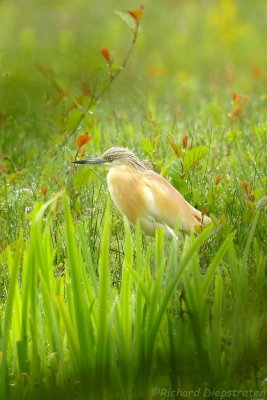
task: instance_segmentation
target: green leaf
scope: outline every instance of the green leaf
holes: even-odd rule
[[[134,30],[136,27],[136,22],[131,16],[128,12],[124,12],[118,11],[116,10],[115,12],[120,18],[129,28]]]
[[[177,145],[174,141],[170,141],[171,146],[177,157],[182,158],[183,158],[183,153],[181,147]]]
[[[184,167],[187,171],[193,167],[203,158],[208,154],[208,147],[204,146],[200,146],[196,147],[191,149],[192,150],[187,151],[184,157]]]
[[[176,179],[181,174],[182,170],[182,166],[180,161],[178,160],[176,160],[172,162],[172,164],[169,169],[169,175],[172,179]]]
[[[118,72],[122,70],[122,66],[118,65],[112,65],[111,67],[111,71],[112,75],[114,75],[118,73]]]
[[[182,149],[181,148],[176,142],[173,136],[171,135],[167,135],[169,142],[173,150],[178,158],[183,158],[184,154]]]
[[[140,144],[142,148],[146,155],[150,157],[151,159],[153,155],[153,146],[151,142],[152,141],[146,138],[145,138],[141,140]]]
[[[162,167],[161,172],[160,170],[160,175],[163,175],[161,176],[166,177],[168,175],[173,163],[173,161],[170,162]]]
[[[171,183],[177,190],[182,191],[184,191],[182,189],[187,186],[186,182],[185,181],[182,177],[182,166],[180,161],[178,160],[174,160],[176,161],[173,161],[171,166],[169,170],[169,176],[171,180]]]

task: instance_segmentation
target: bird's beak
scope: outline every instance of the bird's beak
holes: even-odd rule
[[[107,163],[107,160],[105,158],[99,157],[97,158],[93,158],[86,160],[85,159],[77,160],[76,160],[71,163],[78,164],[98,164]]]

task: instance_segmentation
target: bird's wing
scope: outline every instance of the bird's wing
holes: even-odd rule
[[[200,225],[202,218],[201,213],[187,202],[181,194],[166,180],[164,178],[153,171],[146,171],[143,187],[144,198],[146,199],[146,208],[151,218],[153,218],[160,223],[165,224],[172,229],[175,229],[177,224],[179,229],[183,231],[193,231],[195,225]],[[209,221],[205,220],[204,223]]]

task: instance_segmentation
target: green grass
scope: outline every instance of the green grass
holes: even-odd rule
[[[122,63],[132,42],[132,32],[113,10],[134,9],[140,5],[111,1],[104,5],[85,1],[37,4],[31,1],[23,2],[24,14],[12,0],[0,5],[0,46],[0,224],[0,399],[154,399],[166,397],[197,397],[217,390],[235,398],[234,390],[242,391],[239,397],[263,398],[266,394],[267,281],[266,277],[267,221],[266,207],[258,208],[267,194],[266,143],[267,139],[266,94],[265,10],[260,0],[227,0],[200,2],[144,1],[145,10],[140,33],[126,67],[73,131],[91,100],[90,90],[102,90],[108,82],[108,67],[100,53],[101,48],[108,48],[114,58],[115,66]],[[155,170],[163,175],[195,206],[212,216],[213,226],[180,243],[164,242],[163,232],[158,231],[155,238],[147,238],[136,228],[129,227],[109,200],[104,169],[76,167],[70,163],[87,146],[85,157],[98,155],[113,145],[127,146]],[[93,140],[77,149],[76,138],[88,130]]]
[[[109,207],[107,208],[102,230],[102,238],[98,265],[92,263],[91,250],[80,224],[75,228],[67,198],[64,205],[64,234],[67,248],[64,273],[58,275],[54,274],[54,257],[56,250],[50,239],[50,232],[53,228],[53,208],[62,205],[62,195],[58,195],[38,210],[32,220],[31,235],[27,241],[21,237],[16,241],[14,256],[8,251],[9,284],[2,326],[1,395],[16,399],[24,394],[28,398],[72,398],[76,396],[83,398],[150,398],[154,386],[171,389],[214,388],[223,390],[229,387],[253,388],[258,390],[259,380],[263,373],[266,326],[265,312],[266,304],[265,259],[256,240],[252,241],[258,217],[254,220],[246,246],[255,258],[254,273],[250,275],[247,263],[237,259],[233,233],[229,234],[211,259],[208,271],[201,274],[199,253],[209,237],[212,227],[205,230],[196,238],[188,238],[181,249],[177,243],[164,243],[162,230],[156,233],[155,246],[144,249],[139,228],[134,239],[127,224],[124,245],[124,262],[121,283],[118,287],[112,284],[109,267],[112,260],[109,249],[111,220]]]

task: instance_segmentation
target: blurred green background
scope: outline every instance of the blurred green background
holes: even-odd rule
[[[179,124],[183,126],[188,121],[197,125],[198,114],[202,113],[208,122],[223,125],[228,119],[220,109],[231,110],[231,95],[233,91],[251,96],[266,109],[266,34],[267,12],[265,2],[258,0],[221,0],[215,1],[171,0],[143,1],[145,9],[141,33],[128,66],[97,108],[96,112],[104,126],[107,121],[113,125],[116,118],[130,121],[137,137],[150,112],[157,111],[157,118],[174,122],[174,132]],[[86,0],[46,2],[8,0],[0,2],[0,86],[1,138],[2,156],[12,156],[15,164],[26,164],[32,151],[36,157],[40,144],[50,147],[60,142],[62,137],[72,124],[67,121],[69,103],[77,96],[82,94],[85,82],[92,88],[103,82],[105,65],[99,51],[103,47],[108,47],[114,57],[116,63],[120,63],[131,39],[131,32],[113,11],[138,8],[139,4],[123,1],[98,2]],[[148,123],[144,129],[148,133],[151,128]],[[61,89],[64,96],[58,100]],[[257,113],[257,120],[263,118]]]
[[[101,48],[108,48],[116,65],[120,66],[132,42],[132,32],[115,12],[139,8],[140,4],[123,1],[100,2],[87,0],[44,1],[0,1],[0,175],[2,186],[2,221],[13,240],[17,236],[24,212],[37,200],[41,201],[70,184],[68,171],[77,151],[76,136],[88,130],[92,138],[84,157],[97,156],[112,145],[128,146],[142,159],[148,159],[155,170],[162,173],[165,166],[176,157],[168,140],[169,134],[181,145],[183,136],[188,136],[190,147],[208,145],[210,152],[204,163],[175,185],[187,199],[200,208],[208,200],[207,210],[218,216],[228,214],[231,223],[238,220],[237,214],[244,205],[244,198],[238,181],[248,181],[256,201],[266,194],[266,149],[267,133],[266,110],[267,58],[266,54],[267,8],[265,2],[260,0],[216,0],[211,1],[175,0],[143,1],[144,13],[139,37],[126,67],[82,122],[73,136],[70,133],[90,99],[90,92],[101,90],[107,79],[107,65],[100,52]],[[76,173],[74,185],[77,193],[83,193],[93,175],[81,169]],[[221,177],[221,184],[214,190],[216,176]],[[210,196],[205,193],[206,183],[210,188]],[[98,171],[100,175],[105,179],[105,171]],[[226,208],[234,199],[234,204]]]

